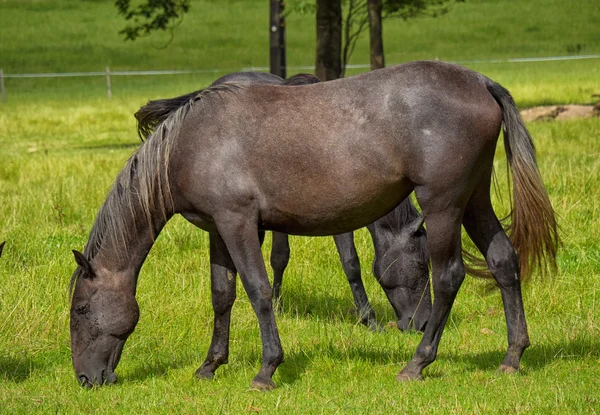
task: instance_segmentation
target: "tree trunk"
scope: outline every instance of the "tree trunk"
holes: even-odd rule
[[[385,67],[383,46],[382,29],[382,0],[368,0],[368,13],[370,33],[370,64],[371,70],[379,69]]]
[[[283,78],[286,78],[286,64],[285,41],[285,22],[283,14],[284,6],[284,0],[270,0],[270,72]]]
[[[316,17],[317,29],[315,74],[321,81],[325,81],[339,78],[341,74],[341,55],[342,33],[342,15],[341,0],[317,0],[317,8]]]

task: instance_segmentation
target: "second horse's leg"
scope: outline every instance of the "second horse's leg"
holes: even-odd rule
[[[289,238],[287,234],[276,232],[272,232],[272,247],[270,261],[273,271],[274,278],[273,279],[273,300],[274,306],[277,311],[281,311],[282,307],[281,292],[282,281],[284,272],[288,264],[290,257],[290,253]]]
[[[341,263],[345,274],[350,285],[358,315],[361,323],[365,325],[374,331],[379,331],[381,328],[376,320],[374,311],[371,306],[369,301],[363,284],[359,259],[354,242],[354,236],[352,232],[333,236],[339,254]]]
[[[236,297],[236,270],[232,260],[222,239],[219,234],[210,234],[211,289],[214,318],[213,334],[211,344],[206,358],[203,364],[196,372],[196,376],[200,379],[209,379],[213,377],[216,370],[219,366],[228,362],[229,348],[230,320],[231,310]]]

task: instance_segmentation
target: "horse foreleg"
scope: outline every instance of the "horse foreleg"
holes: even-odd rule
[[[402,381],[421,379],[423,369],[435,360],[439,343],[454,301],[465,276],[464,266],[462,261],[461,244],[461,232],[460,221],[463,213],[457,208],[448,208],[441,211],[434,211],[428,214],[425,210],[425,220],[427,227],[427,234],[432,263],[432,278],[434,293],[434,300],[431,313],[421,341],[413,358],[397,376],[397,380]]]
[[[376,319],[375,314],[368,299],[362,280],[360,263],[354,241],[354,236],[353,232],[349,232],[342,234],[333,236],[343,269],[350,286],[359,318],[360,322],[374,331],[380,331],[381,328]]]
[[[211,289],[214,318],[213,334],[211,344],[206,358],[203,364],[196,372],[196,376],[200,379],[209,379],[214,377],[214,373],[219,366],[228,363],[230,323],[231,310],[236,297],[236,269],[225,245],[221,237],[217,234],[210,234]]]
[[[272,291],[261,252],[257,229],[257,225],[248,218],[256,216],[249,214],[242,214],[235,212],[225,212],[222,217],[215,218],[215,222],[239,273],[246,292],[258,319],[263,347],[261,369],[251,382],[251,387],[262,390],[271,389],[275,387],[272,377],[276,369],[283,361],[283,352],[275,320],[272,304]]]
[[[290,259],[290,253],[289,238],[286,233],[272,232],[272,247],[270,261],[273,271],[274,278],[273,279],[273,289],[272,293],[273,297],[273,302],[277,311],[280,311],[282,307],[281,290],[283,275]]]
[[[489,197],[489,191],[483,192],[480,202],[473,197],[467,207],[463,221],[464,226],[471,238],[485,258],[489,268],[500,288],[504,307],[508,336],[508,349],[504,359],[499,368],[500,371],[510,373],[519,370],[521,356],[526,348],[530,345],[526,322],[519,275],[519,266],[517,254],[512,244],[504,231],[493,210]]]

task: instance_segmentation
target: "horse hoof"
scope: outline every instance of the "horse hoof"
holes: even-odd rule
[[[423,379],[421,375],[402,371],[397,375],[396,380],[399,382],[401,382],[422,381]]]
[[[514,367],[502,364],[498,369],[498,372],[506,374],[511,374],[518,373],[519,371],[519,369]]]
[[[214,372],[211,372],[207,370],[203,370],[202,367],[195,372],[195,377],[200,380],[211,380],[215,377]]]
[[[260,379],[257,375],[252,381],[250,385],[250,389],[253,390],[263,391],[268,391],[276,388],[275,384],[271,379],[261,378]]]

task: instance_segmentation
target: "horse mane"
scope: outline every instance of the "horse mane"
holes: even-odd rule
[[[157,126],[161,124],[174,112],[191,101],[197,96],[201,94],[204,90],[199,90],[176,97],[166,99],[150,100],[134,114],[137,121],[137,129],[139,137],[143,141],[149,138],[155,130]]]
[[[412,222],[422,214],[416,209],[409,196],[407,197],[393,210],[379,220],[378,222],[380,226],[386,226],[395,233],[398,234],[404,226]],[[418,239],[418,245],[417,249],[420,255],[418,260],[423,263],[427,263],[431,267],[429,248],[427,243],[426,232],[425,228],[421,224],[422,235],[416,239]]]
[[[233,73],[220,78],[214,83],[206,89],[202,89],[172,98],[153,100],[149,101],[137,111],[134,115],[137,121],[137,131],[140,138],[143,141],[149,138],[159,125],[161,124],[174,112],[191,101],[195,100],[207,90],[213,91],[220,85],[247,84],[248,82],[242,78],[234,76],[242,76],[247,73]],[[288,86],[297,86],[318,83],[319,79],[315,76],[310,74],[301,73],[281,81],[281,85]],[[249,83],[263,83],[274,84],[265,80],[254,80]],[[226,80],[221,83],[220,80]]]
[[[282,85],[287,86],[292,86],[307,85],[321,82],[317,77],[311,74],[301,73],[293,76],[282,81]]]
[[[84,255],[89,261],[98,254],[102,246],[108,244],[119,248],[119,254],[128,253],[128,236],[135,231],[136,221],[130,219],[141,214],[152,231],[152,237],[155,237],[156,225],[154,217],[158,215],[166,221],[173,213],[174,206],[170,188],[168,167],[170,155],[175,139],[179,134],[182,123],[195,103],[212,95],[220,95],[220,92],[229,92],[239,88],[238,84],[224,84],[199,91],[191,98],[166,117],[128,160],[125,166],[118,175],[104,203],[99,211],[84,250]],[[79,274],[76,270],[71,279],[71,291]]]

